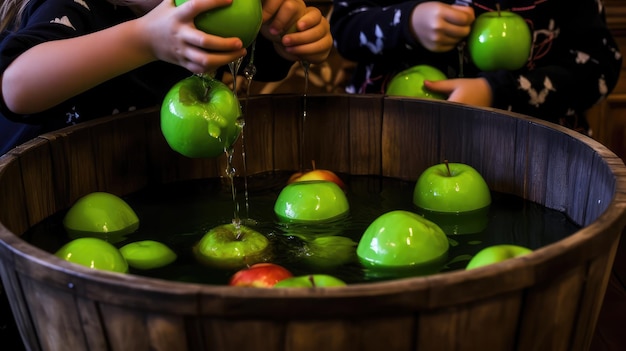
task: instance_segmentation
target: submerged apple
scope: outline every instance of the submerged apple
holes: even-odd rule
[[[137,230],[139,226],[139,220],[134,210],[122,199],[114,194],[103,192],[94,192],[84,196],[75,202],[73,206],[67,212],[63,220],[63,226],[71,238],[89,237],[90,236],[101,238],[111,243],[115,243],[124,240],[125,236]]]
[[[262,0],[234,0],[229,6],[221,7],[207,11],[197,16],[194,21],[197,28],[209,34],[225,37],[237,37],[242,40],[244,47],[248,47],[255,39],[261,27],[262,21]],[[188,1],[189,0],[175,0],[176,7]]]
[[[368,275],[372,277],[382,277],[416,275],[421,275],[433,273],[439,270],[445,262],[449,246],[449,242],[445,234],[438,225],[412,212],[401,210],[395,210],[383,214],[374,220],[367,228],[361,238],[357,247],[357,254],[364,267],[369,271]]]
[[[466,269],[471,269],[501,262],[508,259],[517,257],[528,254],[533,251],[529,248],[517,245],[502,244],[498,245],[494,245],[484,248],[474,255],[467,265]]]
[[[479,210],[490,205],[491,201],[491,196],[490,189],[481,175],[477,170],[467,164],[457,163],[450,163],[446,162],[432,166],[423,171],[419,177],[414,188],[413,199],[413,203],[420,208],[431,211],[451,213],[455,213]]]
[[[130,243],[122,246],[119,250],[122,255],[131,267],[138,269],[145,270],[153,269],[165,266],[173,262],[177,259],[176,253],[163,243],[151,240],[144,240]]]
[[[287,269],[280,265],[272,263],[257,263],[236,272],[230,279],[228,284],[231,286],[267,288],[273,287],[276,283],[282,280],[293,277],[292,273]]]
[[[440,94],[431,92],[424,87],[424,80],[435,81],[444,80],[448,77],[437,68],[427,65],[417,65],[400,72],[393,77],[386,88],[386,94],[393,96],[401,96],[436,99],[445,99],[446,97]]]
[[[121,273],[128,273],[128,264],[118,249],[110,243],[98,238],[89,237],[85,237],[72,240],[55,252],[55,256],[70,262],[85,266],[94,269],[103,270]]]
[[[269,260],[271,253],[271,246],[269,241],[266,236],[246,226],[241,225],[238,229],[234,224],[225,224],[216,227],[209,230],[193,248],[193,252],[198,261],[207,265],[220,268],[231,269],[240,269],[249,265]]]
[[[333,220],[338,218],[347,214],[349,210],[349,204],[346,196],[344,192],[335,182],[313,180],[304,182],[294,182],[284,187],[279,194],[274,207],[274,211],[281,221],[290,222],[316,222]]]
[[[344,281],[340,279],[330,275],[324,274],[311,274],[305,275],[297,276],[285,279],[278,282],[274,285],[274,288],[304,288],[327,287],[342,287],[347,285]]]
[[[493,11],[483,13],[477,17],[473,24],[472,28],[467,40],[468,47],[471,59],[478,68],[483,71],[510,70],[516,70],[521,68],[527,63],[531,50],[532,36],[528,25],[524,19],[515,13],[508,11]]]
[[[308,266],[318,269],[327,269],[337,267],[352,262],[356,261],[356,248],[358,244],[348,237],[336,235],[328,236],[316,236],[310,237],[304,240],[304,248],[298,253],[298,257]]]
[[[194,75],[180,81],[173,86],[165,96],[161,109],[161,130],[170,147],[181,154],[191,158],[209,158],[221,155],[235,142],[240,134],[242,127],[238,120],[241,115],[240,103],[231,89],[219,80],[205,76]]]

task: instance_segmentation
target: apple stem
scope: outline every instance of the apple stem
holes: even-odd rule
[[[309,275],[308,278],[314,288],[316,286],[315,281],[313,275]]]
[[[449,178],[450,177],[452,176],[449,165],[449,161],[447,160],[448,159],[444,160],[444,163],[446,167],[448,174]]]
[[[496,9],[498,13],[498,17],[502,16],[501,15],[501,6],[500,2],[497,2],[495,6],[496,6]]]
[[[311,161],[312,167],[312,169],[315,170],[316,168],[315,160],[313,160]]]

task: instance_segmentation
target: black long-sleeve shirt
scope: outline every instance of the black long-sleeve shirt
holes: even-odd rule
[[[12,113],[7,107],[4,101],[0,98],[0,156],[13,147],[42,133],[89,120],[127,111],[160,105],[167,91],[178,81],[193,74],[180,66],[162,62],[153,62],[103,83],[48,110],[36,114],[22,115]],[[4,71],[19,55],[38,44],[49,41],[80,36],[110,27],[136,17],[128,7],[115,6],[104,0],[32,0],[22,17],[21,25],[16,31],[11,28],[0,33],[0,73]],[[282,58],[274,51],[272,43],[259,36],[255,45],[255,65],[258,71],[254,78],[259,81],[276,81],[285,77],[293,63]],[[67,79],[82,79],[79,77],[67,77]],[[240,66],[245,67],[247,59]]]
[[[425,0],[334,0],[333,12],[330,18],[331,28],[337,50],[343,57],[357,63],[352,79],[346,90],[350,93],[384,93],[386,84],[397,72],[418,64],[427,64],[438,67],[450,78],[458,77],[461,71],[464,77],[484,77],[489,82],[493,96],[493,107],[509,110],[537,117],[582,131],[586,129],[584,112],[611,92],[619,77],[622,57],[606,25],[602,0],[548,0],[472,1],[476,17],[485,12],[496,10],[496,3],[500,2],[503,9],[509,9],[525,18],[531,29],[533,42],[531,55],[525,67],[516,71],[480,72],[472,63],[466,50],[453,50],[446,53],[434,53],[429,51],[418,42],[411,32],[411,12],[415,6]]]

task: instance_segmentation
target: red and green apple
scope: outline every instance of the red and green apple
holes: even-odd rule
[[[478,210],[491,205],[491,195],[489,187],[480,173],[474,168],[467,164],[461,163],[450,163],[446,162],[431,166],[421,173],[414,187],[413,202],[417,207],[429,211],[448,213],[457,213]]]
[[[471,259],[467,265],[466,269],[471,269],[497,263],[509,259],[525,255],[534,252],[530,249],[523,246],[507,244],[499,244],[486,247],[481,250],[475,255]]]
[[[193,75],[178,82],[169,90],[164,99],[161,109],[161,130],[170,147],[182,155],[192,158],[212,158],[223,154],[239,137],[242,127],[238,120],[241,115],[240,102],[228,86],[216,79],[207,76]]]
[[[319,222],[333,220],[345,215],[349,212],[350,207],[346,196],[344,192],[335,182],[322,180],[313,180],[293,182],[285,186],[278,195],[274,207],[274,212],[282,222]]]
[[[210,10],[198,15],[194,20],[196,27],[206,33],[223,37],[237,37],[242,40],[244,47],[248,47],[255,39],[262,25],[262,0],[234,0],[230,5]],[[175,0],[176,7],[188,1],[189,0]]]
[[[130,266],[137,269],[144,270],[154,269],[168,265],[177,259],[177,255],[174,251],[164,244],[160,242],[152,240],[143,240],[126,244],[119,249],[120,252]]]
[[[424,83],[425,80],[432,81],[438,81],[447,79],[447,76],[441,70],[429,65],[417,65],[402,71],[395,75],[390,81],[386,89],[386,94],[392,96],[401,96],[423,98],[438,99],[443,100],[447,98],[443,95],[432,92],[425,88]]]
[[[55,252],[55,256],[70,262],[88,267],[92,269],[102,270],[121,273],[128,273],[128,264],[118,249],[110,243],[102,239],[91,237],[84,237],[75,239],[67,243]]]
[[[375,219],[366,229],[357,246],[357,254],[362,264],[368,271],[368,275],[374,277],[420,275],[434,273],[442,267],[446,260],[449,247],[449,241],[442,229],[436,224],[413,212],[402,210],[394,210],[385,213]]]
[[[529,27],[524,18],[514,12],[497,10],[480,14],[473,24],[467,41],[470,57],[475,65],[482,71],[511,70],[516,70],[521,68],[527,63],[531,50],[532,36]]]
[[[82,197],[75,202],[65,215],[63,221],[63,225],[68,234],[72,238],[89,237],[89,236],[103,239],[111,243],[115,243],[124,240],[126,235],[133,233],[139,228],[139,220],[137,215],[128,203],[119,197],[113,194],[105,192],[93,192]]]
[[[193,253],[198,261],[209,266],[226,269],[239,269],[257,263],[270,261],[272,253],[270,242],[266,236],[251,228],[243,225],[237,226],[233,224],[225,224],[213,228],[206,233],[193,248]]]
[[[289,278],[280,281],[275,284],[273,288],[304,288],[327,287],[342,287],[347,285],[344,281],[331,275],[325,274],[309,274],[307,275],[302,275]]]
[[[242,269],[236,272],[230,279],[228,284],[231,286],[246,287],[268,288],[273,287],[276,283],[285,279],[293,277],[293,275],[287,268],[274,263],[265,262],[261,263],[258,263]]]

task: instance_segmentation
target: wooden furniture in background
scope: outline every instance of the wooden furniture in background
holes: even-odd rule
[[[619,82],[612,93],[607,99],[591,109],[588,113],[588,117],[593,133],[592,137],[605,145],[623,159],[626,159],[626,60],[624,60]],[[626,51],[626,1],[622,0],[604,0],[608,25],[611,29],[623,56]]]

